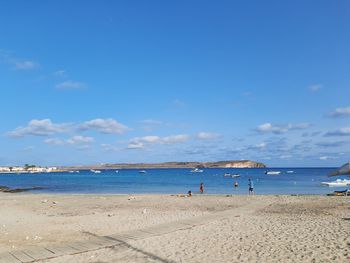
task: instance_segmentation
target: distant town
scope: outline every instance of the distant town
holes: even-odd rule
[[[61,169],[60,169],[57,167],[42,167],[34,165],[30,165],[26,164],[26,165],[22,167],[20,166],[0,166],[0,173],[41,173],[60,172],[64,172],[67,170]]]

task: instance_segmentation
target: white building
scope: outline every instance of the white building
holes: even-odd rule
[[[10,172],[11,171],[9,167],[0,167],[0,172],[6,173],[4,172]]]

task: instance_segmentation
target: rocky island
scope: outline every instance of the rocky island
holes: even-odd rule
[[[92,166],[74,167],[62,167],[61,169],[69,170],[82,169],[145,169],[178,168],[266,168],[265,164],[258,162],[247,160],[231,160],[227,161],[207,162],[174,162],[152,163],[128,163],[104,164]]]

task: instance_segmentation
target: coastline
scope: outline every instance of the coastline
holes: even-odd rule
[[[0,253],[76,241],[87,241],[93,237],[137,230],[164,224],[172,224],[185,220],[203,217],[225,211],[236,211],[236,215],[220,220],[213,220],[189,229],[174,232],[164,235],[151,237],[146,240],[134,240],[129,242],[131,246],[174,262],[184,261],[193,262],[249,262],[258,260],[266,262],[274,261],[295,262],[296,258],[300,262],[310,262],[314,257],[318,261],[330,261],[345,262],[350,259],[349,253],[350,233],[349,221],[344,219],[350,218],[349,197],[331,197],[315,195],[300,196],[272,195],[249,196],[245,195],[195,195],[191,197],[183,197],[168,195],[150,195],[46,194],[35,193],[15,194],[1,194],[0,205],[5,213],[0,213]],[[125,246],[117,249],[110,248],[74,255],[67,255],[44,262],[122,262],[145,262],[148,257]]]
[[[53,173],[58,173],[71,172],[83,170],[97,170],[130,169],[180,169],[207,168],[266,168],[265,164],[259,162],[248,160],[230,160],[228,161],[204,162],[174,162],[152,163],[134,163],[104,164],[97,165],[67,166],[60,166],[44,167],[33,165],[24,167],[14,166],[10,166],[0,167],[0,174],[18,174]]]
[[[265,174],[266,170],[261,168],[253,169],[224,169],[220,168],[200,169],[204,172],[193,172],[189,169],[179,168],[181,169],[149,169],[142,173],[136,169],[97,171],[99,172],[87,170],[76,172],[19,175],[15,174],[4,174],[0,175],[1,179],[0,192],[1,190],[1,184],[5,190],[9,188],[18,192],[22,189],[27,190],[34,190],[38,193],[73,193],[112,194],[118,193],[123,194],[184,194],[191,190],[193,194],[198,192],[200,183],[204,183],[205,193],[212,194],[246,194],[248,190],[248,179],[251,178],[254,182],[254,187],[257,194],[328,194],[336,190],[345,190],[340,186],[336,189],[330,188],[321,182],[332,181],[327,175],[332,169],[321,168],[317,169],[289,168],[277,169],[281,172],[278,176]],[[233,187],[237,181],[238,187]],[[290,170],[295,172],[288,173]]]

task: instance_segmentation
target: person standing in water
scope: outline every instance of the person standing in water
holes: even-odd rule
[[[250,195],[254,195],[254,185],[252,180],[251,179],[250,177],[248,180],[249,194]]]
[[[200,193],[203,194],[204,192],[204,185],[202,182],[200,185]]]

